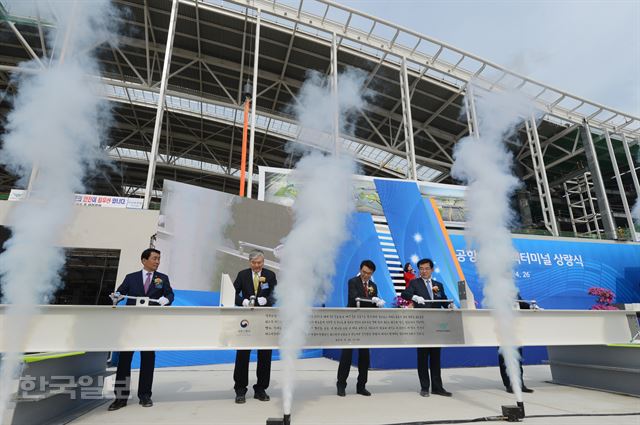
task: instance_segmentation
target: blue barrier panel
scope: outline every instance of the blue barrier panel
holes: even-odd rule
[[[442,367],[448,368],[463,367],[481,367],[498,365],[498,352],[497,347],[444,347],[442,351],[441,359]],[[392,349],[371,349],[371,369],[415,369],[417,365],[417,354],[415,348],[396,348]],[[523,364],[530,365],[543,364],[548,361],[547,349],[543,346],[523,347]],[[323,350],[323,356],[339,362],[341,350],[337,349]],[[357,356],[353,355],[353,365],[357,364]],[[497,375],[498,383],[501,377]]]

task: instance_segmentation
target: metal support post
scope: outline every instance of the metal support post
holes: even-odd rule
[[[469,134],[477,139],[480,137],[478,126],[477,116],[475,104],[475,99],[474,88],[473,84],[469,83],[466,88],[466,94],[464,98],[465,103],[465,107],[467,118],[467,123],[469,131]]]
[[[631,237],[633,242],[637,240],[636,235],[634,223],[632,218],[631,213],[622,181],[616,158],[615,153],[609,132],[608,130],[605,130],[605,138],[607,146],[614,172],[618,188],[621,198]]]
[[[630,150],[629,145],[624,134],[621,134],[623,146],[629,167],[636,193],[637,199],[640,199],[640,185],[638,177]]]
[[[547,229],[553,236],[558,237],[559,233],[552,200],[544,162],[543,155],[539,139],[535,117],[532,114],[525,122],[526,131],[531,154],[534,173],[536,180],[539,197],[541,203],[544,222]]]
[[[596,195],[600,214],[603,224],[605,234],[605,238],[614,240],[617,239],[614,222],[607,196],[594,144],[591,133],[590,127],[586,119],[581,129],[582,135],[582,141],[584,146],[588,164],[594,184],[594,188]]]
[[[401,98],[402,102],[403,118],[405,141],[405,149],[407,157],[407,178],[410,179],[417,180],[417,167],[416,163],[413,126],[411,107],[411,93],[409,89],[407,68],[405,56],[402,59],[400,74]]]
[[[173,44],[176,26],[179,1],[173,0],[168,31],[162,75],[154,128],[151,151],[149,155],[149,164],[144,196],[143,208],[148,210],[153,190],[153,185],[155,173],[164,112],[164,106],[171,60]]]
[[[337,37],[335,32],[332,33],[331,56],[331,92],[333,107],[332,137],[334,142],[334,154],[339,156],[340,146],[340,130],[339,126],[340,114],[340,109],[338,93],[338,60]]]
[[[252,86],[251,119],[249,147],[249,154],[247,186],[247,197],[252,198],[253,170],[255,137],[256,112],[257,96],[258,74],[259,53],[261,18],[261,9],[257,9],[254,51],[253,80]]]

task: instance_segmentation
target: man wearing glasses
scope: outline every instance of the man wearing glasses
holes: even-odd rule
[[[443,284],[432,279],[433,267],[433,260],[425,258],[417,262],[420,276],[410,281],[406,289],[401,294],[403,299],[414,302],[414,308],[448,308],[448,302],[432,302],[434,301],[447,299]],[[441,347],[421,347],[417,349],[417,369],[421,387],[420,395],[428,398],[430,386],[432,394],[449,397],[453,394],[445,390],[442,383],[441,374]],[[429,373],[429,368],[431,371],[431,377]]]
[[[382,308],[386,302],[379,297],[377,285],[372,281],[372,276],[376,269],[374,262],[370,260],[363,260],[360,265],[360,270],[358,275],[348,281],[348,296],[347,307],[353,308],[358,306],[357,298],[370,300],[370,302],[364,302],[360,307],[369,308]],[[370,353],[368,348],[360,348],[358,351],[358,373],[356,393],[365,396],[371,396],[371,393],[366,389],[366,385],[368,378],[368,372],[370,365]],[[347,348],[342,350],[337,376],[337,395],[341,397],[346,397],[346,392],[347,380],[351,366],[353,353],[353,349]]]

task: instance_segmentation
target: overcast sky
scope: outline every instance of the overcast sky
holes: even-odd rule
[[[493,0],[336,0],[341,4],[406,27],[479,56],[557,88],[636,116],[640,116],[640,0],[604,0],[600,1],[576,0]]]

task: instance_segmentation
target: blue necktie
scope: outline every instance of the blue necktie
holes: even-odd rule
[[[425,280],[425,284],[426,284],[429,295],[431,300],[433,300],[434,299],[433,292],[432,288],[431,279],[427,279],[429,280]]]

